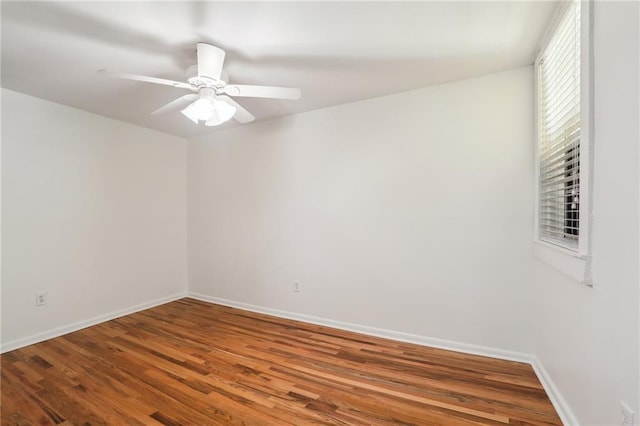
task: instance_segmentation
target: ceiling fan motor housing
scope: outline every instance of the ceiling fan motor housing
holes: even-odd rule
[[[221,88],[227,85],[225,81],[212,78],[205,76],[198,76],[198,65],[193,65],[188,67],[186,73],[186,79],[188,83],[192,85],[194,89],[198,90],[204,87],[217,88]]]

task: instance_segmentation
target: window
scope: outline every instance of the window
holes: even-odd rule
[[[590,273],[589,257],[590,199],[589,195],[591,150],[590,136],[592,115],[590,97],[591,73],[590,69],[591,49],[591,28],[590,5],[588,1],[573,0],[560,5],[561,9],[536,61],[538,146],[537,161],[536,239],[541,244],[585,261],[585,273],[580,275],[580,281],[586,282]]]
[[[580,213],[579,209],[580,189],[580,12],[580,1],[575,1],[570,4],[538,61],[538,82],[539,110],[538,114],[539,136],[539,177],[538,230],[540,239],[566,248],[577,250],[580,231]]]

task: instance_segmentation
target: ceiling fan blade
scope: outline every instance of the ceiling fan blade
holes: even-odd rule
[[[151,115],[158,115],[175,110],[179,109],[196,100],[200,97],[198,94],[192,93],[194,94],[188,94],[174,100],[170,102],[156,110],[151,113]]]
[[[197,53],[198,77],[203,77],[216,80],[220,80],[225,56],[225,51],[214,46],[204,43],[197,43]]]
[[[296,88],[279,87],[269,86],[241,85],[227,85],[223,88],[223,92],[231,96],[248,97],[268,98],[298,100],[301,96],[301,91]]]
[[[125,79],[144,82],[164,85],[187,89],[192,89],[191,85],[187,83],[170,80],[127,73],[109,71],[104,69],[101,69],[97,71],[99,74],[117,78]]]
[[[223,100],[237,109],[233,118],[237,121],[241,123],[248,123],[254,121],[255,117],[231,98],[227,96],[223,95],[218,95],[217,97]]]

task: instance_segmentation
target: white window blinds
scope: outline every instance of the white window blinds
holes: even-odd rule
[[[577,250],[580,227],[580,53],[580,1],[572,1],[538,61],[538,89],[539,109],[538,113],[539,137],[539,169],[538,230],[540,239],[572,250]]]

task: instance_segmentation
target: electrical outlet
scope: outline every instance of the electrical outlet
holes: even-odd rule
[[[297,281],[293,281],[293,291],[296,292],[300,292],[301,290],[300,286],[300,282],[296,280]]]
[[[635,424],[634,421],[634,413],[631,409],[625,402],[621,401],[620,402],[620,425],[628,426],[632,426]]]
[[[47,301],[47,293],[45,292],[39,292],[35,294],[36,300],[36,306],[41,306],[46,305]]]

